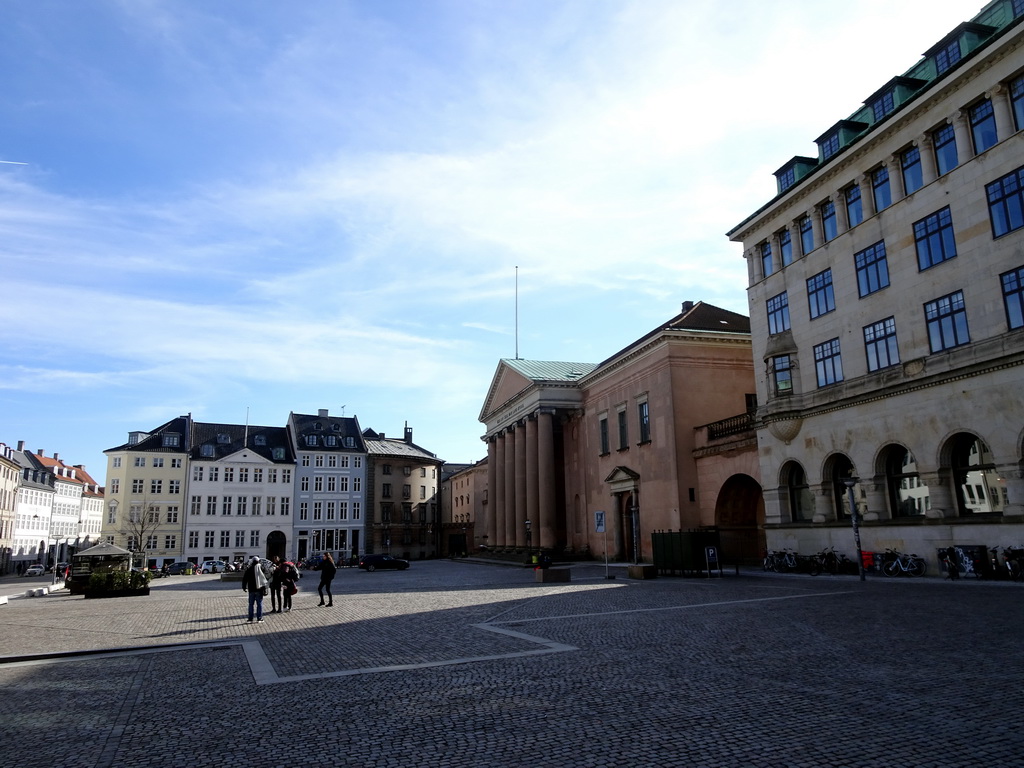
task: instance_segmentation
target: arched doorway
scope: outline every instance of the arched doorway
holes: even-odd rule
[[[266,549],[266,557],[272,560],[275,556],[279,558],[283,561],[289,559],[286,552],[287,544],[287,537],[282,531],[273,531],[267,536]]]
[[[731,476],[723,485],[716,500],[715,519],[720,535],[721,556],[724,561],[748,565],[761,564],[766,548],[764,525],[765,514],[762,489],[758,482],[745,473]]]

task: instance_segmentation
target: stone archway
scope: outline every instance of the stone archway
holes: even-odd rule
[[[724,562],[748,565],[761,564],[766,548],[766,541],[764,527],[765,514],[762,488],[758,482],[747,474],[737,474],[728,478],[721,488],[716,502],[715,519],[720,535],[721,557]]]

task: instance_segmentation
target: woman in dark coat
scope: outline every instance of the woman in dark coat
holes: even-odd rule
[[[318,592],[320,596],[319,606],[324,606],[324,592],[326,591],[328,601],[326,607],[333,607],[333,597],[331,591],[331,584],[336,574],[337,568],[330,553],[325,553],[320,565],[320,582],[318,588]]]

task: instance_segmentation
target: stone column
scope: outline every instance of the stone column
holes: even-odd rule
[[[776,526],[786,522],[790,522],[787,504],[787,497],[783,489],[779,487],[765,487],[762,491],[762,496],[764,501],[765,513],[766,537],[770,526]],[[768,541],[769,550],[778,546],[773,545],[772,541]]]
[[[836,213],[836,233],[837,237],[850,229],[850,226],[847,207],[846,190],[842,189],[834,192],[831,196]]]
[[[505,500],[505,451],[507,446],[505,442],[505,433],[501,432],[495,438],[495,486],[489,489],[490,497],[495,508],[495,538],[489,542],[491,547],[505,547],[505,517],[506,513]]]
[[[926,185],[936,180],[937,176],[937,165],[934,150],[934,144],[930,134],[924,134],[918,138],[916,144],[919,150],[922,168],[922,186]]]
[[[875,208],[874,191],[871,174],[867,173],[859,176],[856,182],[860,189],[861,195],[862,215],[862,219],[866,220],[878,212]]]
[[[890,156],[886,164],[888,171],[892,203],[894,204],[906,196],[902,172],[901,155],[895,154]]]
[[[962,164],[975,156],[975,152],[972,135],[970,129],[968,114],[966,110],[958,110],[948,121],[953,127],[957,145],[958,165]]]
[[[998,84],[986,93],[986,97],[991,100],[996,124],[997,136],[997,141],[1003,141],[1015,133],[1014,121],[1010,105],[1008,88],[1003,84]]]
[[[537,414],[531,414],[526,421],[525,490],[526,502],[525,519],[531,522],[532,529],[530,546],[536,551],[541,537],[538,504],[539,500],[538,491],[538,433]]]
[[[515,461],[516,455],[516,441],[518,436],[514,426],[508,428],[505,434],[506,440],[505,471],[505,537],[506,547],[517,547],[516,494]]]
[[[815,523],[820,523],[837,519],[831,483],[826,483],[816,486],[811,486],[814,500],[814,514],[812,520]]]
[[[526,542],[525,521],[527,517],[526,511],[527,507],[527,482],[526,478],[527,472],[526,464],[527,444],[527,435],[524,422],[520,421],[515,424],[515,510],[516,546],[521,549],[525,548]]]
[[[949,478],[947,469],[934,472],[920,473],[919,479],[929,490],[930,508],[926,513],[926,517],[934,519],[949,518],[956,518],[959,514],[957,502],[950,488]]]
[[[810,218],[812,226],[812,231],[814,248],[820,247],[824,242],[823,230],[820,213],[820,209],[814,208],[808,214]]]
[[[497,479],[497,471],[499,460],[497,456],[497,441],[494,436],[490,436],[487,442],[488,448],[487,489],[487,496],[488,502],[486,507],[484,531],[483,532],[486,536],[486,543],[488,547],[496,546],[497,540],[498,526],[496,497]]]
[[[552,411],[539,411],[538,416],[537,457],[538,491],[538,516],[539,520],[538,541],[540,547],[547,549],[555,547],[555,481],[553,415]]]
[[[867,510],[862,515],[863,521],[874,521],[880,519],[887,519],[891,516],[886,512],[887,507],[886,500],[886,481],[884,475],[861,480],[861,486],[865,493]]]

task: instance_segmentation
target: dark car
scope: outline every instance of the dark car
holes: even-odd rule
[[[359,567],[369,572],[379,569],[389,569],[404,570],[408,568],[410,564],[407,560],[396,558],[386,554],[369,554],[363,556],[360,560]]]
[[[168,565],[165,570],[167,575],[190,575],[195,573],[196,569],[196,565],[190,562],[175,562]]]

